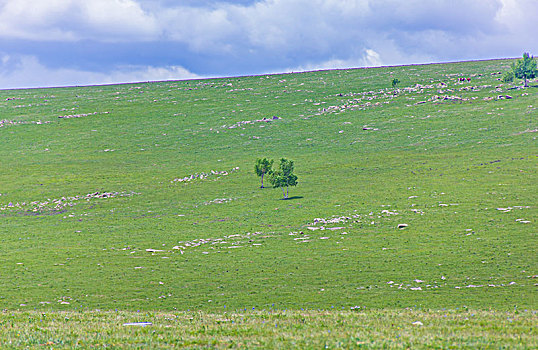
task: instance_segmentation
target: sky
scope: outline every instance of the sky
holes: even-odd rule
[[[305,71],[324,69],[368,67],[513,57],[521,57],[524,51],[538,56],[538,0],[0,0],[0,89],[105,84],[146,81],[175,80]]]

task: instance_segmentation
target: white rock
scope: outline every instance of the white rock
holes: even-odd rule
[[[132,323],[124,323],[123,326],[140,326],[144,327],[146,326],[150,326],[153,324],[150,322],[134,322]]]

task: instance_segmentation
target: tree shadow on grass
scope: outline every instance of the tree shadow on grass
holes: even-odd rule
[[[294,196],[286,198],[281,198],[281,200],[288,200],[301,199],[305,197],[302,196]]]

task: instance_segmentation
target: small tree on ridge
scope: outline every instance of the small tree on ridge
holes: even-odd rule
[[[263,183],[263,181],[264,175],[273,173],[272,172],[272,166],[274,161],[266,158],[261,159],[259,157],[256,161],[255,167],[255,171],[256,175],[261,177],[261,188],[264,188]]]
[[[520,79],[524,79],[524,87],[528,87],[527,83],[527,79],[531,79],[535,78],[538,74],[537,63],[534,59],[534,57],[529,55],[529,53],[524,53],[522,59],[518,59],[517,62],[512,64],[512,69],[516,78]]]

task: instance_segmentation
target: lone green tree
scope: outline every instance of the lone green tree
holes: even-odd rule
[[[279,168],[271,174],[270,181],[274,188],[282,187],[284,198],[282,199],[287,199],[289,194],[288,192],[289,186],[296,186],[298,177],[293,173],[294,169],[294,162],[283,158],[280,161]]]
[[[392,88],[396,88],[397,86],[400,82],[401,81],[397,78],[394,78],[392,81]]]
[[[534,59],[534,57],[529,55],[529,53],[524,53],[522,59],[518,59],[517,62],[512,64],[512,69],[516,78],[520,79],[524,79],[524,87],[528,87],[527,79],[531,79],[535,78],[538,74],[537,63]]]
[[[267,174],[271,174],[272,170],[272,166],[274,161],[266,158],[261,159],[261,158],[256,159],[255,170],[256,175],[261,177],[261,188],[264,188],[263,181],[265,175]]]

